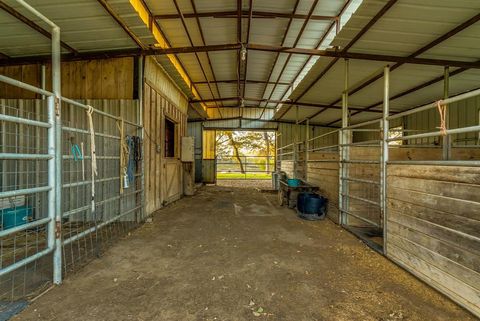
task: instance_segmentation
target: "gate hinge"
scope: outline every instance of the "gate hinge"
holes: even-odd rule
[[[55,113],[57,117],[60,117],[60,99],[57,97],[54,98],[54,103]]]
[[[56,221],[55,230],[55,238],[57,239],[61,238],[61,232],[62,226],[61,221]]]

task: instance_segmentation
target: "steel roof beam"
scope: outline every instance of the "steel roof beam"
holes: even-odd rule
[[[446,66],[464,68],[480,69],[480,62],[476,61],[465,61],[408,57],[385,55],[369,54],[348,52],[324,50],[284,47],[273,46],[254,44],[250,44],[245,46],[248,50],[254,50],[274,52],[279,52],[302,55],[309,55],[336,58],[340,58],[389,62],[414,64],[440,66]],[[233,50],[240,50],[243,44],[225,44],[223,45],[214,45],[185,47],[153,48],[142,50],[136,48],[97,52],[87,52],[76,55],[67,54],[62,56],[62,59],[68,60],[97,59],[145,55],[157,55],[193,53],[202,52]],[[8,60],[8,64],[21,64],[25,61],[30,61],[41,62],[46,60],[49,56],[32,56],[30,57],[24,57],[12,58]]]
[[[240,80],[249,84],[275,84],[275,82],[259,80],[245,79]],[[235,79],[231,79],[227,80],[218,80],[210,81],[210,83],[214,83],[219,84],[223,83],[224,84],[233,84],[237,82],[237,80]],[[292,83],[286,82],[280,82],[279,85],[288,86]],[[205,84],[208,82],[204,81],[199,81],[195,82],[192,83],[196,84]]]
[[[296,19],[307,19],[309,15],[302,14],[288,13],[278,12],[256,11],[252,11],[252,18],[273,18]],[[217,11],[219,12],[184,13],[184,18],[238,18],[238,11]],[[330,21],[335,20],[338,18],[335,16],[311,15],[310,20],[323,21]],[[161,15],[154,15],[155,19],[160,20],[174,19],[178,19],[181,17],[177,14],[165,14]],[[241,10],[241,14],[242,18],[248,18],[250,15],[250,11]]]
[[[178,4],[177,0],[173,0],[173,2],[178,13],[181,17],[181,19],[182,25],[184,29],[190,44],[193,48],[194,44],[190,34],[181,10]],[[195,56],[202,73],[206,81],[207,81],[210,92],[213,98],[215,98],[215,95],[209,82],[208,83],[208,78],[198,55],[198,53],[194,53]]]
[[[335,21],[333,21],[329,27],[319,40],[315,48],[319,48],[333,29],[334,28],[336,28],[337,34],[339,30],[340,19],[343,14],[350,4],[352,0],[347,0],[344,5],[339,12],[338,17]],[[295,79],[294,80],[290,86],[286,89],[282,97],[284,97],[287,92],[291,88],[312,58],[313,56],[314,55],[310,55],[309,57],[302,66],[297,73],[293,79]],[[292,107],[288,107],[287,109],[279,118],[283,117],[290,109]]]
[[[331,106],[326,104],[308,103],[299,103],[287,100],[281,101],[282,100],[262,99],[258,98],[246,97],[244,101],[250,101],[262,103],[270,103],[290,105],[295,105],[308,107],[323,108],[327,108],[332,109],[341,110],[341,106]],[[217,101],[238,101],[240,97],[221,97],[223,98],[214,99],[194,100],[190,100],[190,103],[209,103]],[[365,108],[357,107],[351,107],[350,110],[362,110]],[[372,110],[371,113],[381,113],[381,111]]]
[[[253,10],[253,0],[249,0],[249,13],[247,25],[247,29],[246,40],[245,42],[247,46],[248,46],[250,39],[250,33],[251,25]],[[243,85],[242,92],[242,98],[244,98],[246,93],[246,84],[248,69],[248,52],[247,54],[244,63]],[[241,116],[243,116],[243,109],[241,112]]]
[[[262,93],[262,98],[265,96],[267,88],[270,83],[270,79],[277,64],[279,58],[281,53],[277,53],[272,66],[269,73],[268,80],[266,84]],[[281,47],[285,45],[286,38],[290,30],[291,25],[293,21],[293,18],[290,18],[286,29],[283,35],[281,43]],[[300,0],[297,0],[292,11],[292,16],[296,13]],[[262,112],[259,117],[259,119],[261,119],[267,107],[268,103],[264,105],[265,109]],[[277,79],[277,81],[272,83],[276,86],[280,83],[280,79]],[[272,89],[272,93],[273,91],[275,89]]]
[[[318,3],[318,0],[314,0],[310,8],[307,19],[304,22],[294,42],[293,47],[296,47],[302,36],[310,20],[309,18],[312,16],[315,9]],[[279,82],[280,81],[287,66],[292,56],[292,53],[289,53],[277,78],[277,82]],[[274,93],[277,86],[277,84],[275,84],[270,94],[268,99],[272,98]]]
[[[409,58],[413,58],[418,56],[424,53],[469,27],[476,23],[480,20],[480,13],[479,13],[441,36],[437,38],[431,42],[417,50],[413,53],[408,56]],[[382,78],[384,75],[380,74],[375,77],[361,84],[350,92],[348,94],[352,95],[360,91],[376,81]],[[396,64],[390,67],[390,72],[391,72],[405,64],[406,63],[401,62],[397,62]],[[374,105],[368,107],[364,110],[367,111],[377,106],[375,103]],[[341,98],[332,103],[332,104],[336,104],[341,101]],[[351,116],[358,114],[360,112],[354,112]],[[433,79],[443,79],[443,76]],[[460,68],[465,70],[469,68],[464,67]],[[337,120],[331,123],[337,122]],[[419,89],[426,87],[424,86]]]
[[[208,52],[206,52],[207,60],[210,69],[212,74],[213,82],[216,85],[216,90],[219,97],[221,96],[216,77],[211,60],[210,56]],[[195,18],[199,32],[201,37],[202,43],[202,45],[205,45],[206,43],[202,27],[200,21],[198,17]],[[191,5],[194,12],[196,15],[197,11],[196,6],[194,0],[191,0]],[[213,83],[207,79],[206,80],[207,84],[208,82]]]
[[[389,0],[382,8],[356,35],[342,50],[342,53],[346,53],[374,24],[399,0]],[[316,77],[314,81],[304,90],[302,92],[295,100],[296,102],[300,99],[321,79],[325,76],[341,57],[336,57],[321,73],[320,75]],[[322,112],[321,110],[308,118],[310,119]],[[279,118],[283,117],[287,113],[289,108],[279,117]]]
[[[2,9],[9,14],[22,22],[27,25],[34,30],[38,32],[43,35],[49,39],[52,39],[52,34],[48,31],[39,25],[22,14],[2,1],[0,0],[0,8]],[[60,41],[60,46],[67,50],[73,54],[78,54],[78,51],[69,45],[62,41]]]

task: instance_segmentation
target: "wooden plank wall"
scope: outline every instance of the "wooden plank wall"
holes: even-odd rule
[[[332,220],[338,223],[339,211],[338,197],[339,185],[339,162],[338,164],[339,157],[338,152],[318,152],[310,153],[309,157],[310,160],[307,165],[306,181],[319,187],[319,194],[327,198],[329,202],[327,214]],[[331,162],[317,162],[314,160],[331,160]]]
[[[69,98],[76,99],[133,99],[134,77],[134,57],[121,58],[85,61],[63,62],[61,66],[62,95]],[[22,66],[16,66],[0,67],[0,74],[19,80],[38,87],[41,87],[41,65],[24,65]],[[12,86],[0,82],[0,98],[40,98],[39,96],[28,91]],[[51,65],[46,65],[46,89],[51,91]]]
[[[164,73],[160,66],[150,56],[145,62],[144,106],[143,110],[145,135],[144,147],[145,153],[145,179],[146,213],[149,214],[159,209],[165,204],[180,198],[183,193],[183,167],[180,160],[181,142],[181,137],[186,136],[187,128],[187,115],[188,101],[179,90]],[[165,157],[165,151],[164,134],[166,117],[176,123],[176,148],[175,157],[171,158]]]
[[[451,298],[480,317],[480,168],[476,167],[389,165],[388,172],[387,256],[427,283]]]
[[[289,178],[293,178],[294,176],[294,161],[290,160],[282,160],[281,163],[280,167],[281,171],[285,172]]]

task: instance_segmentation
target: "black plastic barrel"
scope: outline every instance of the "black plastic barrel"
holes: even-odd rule
[[[297,197],[297,210],[302,213],[304,213],[306,199],[310,198],[311,197],[318,197],[318,195],[314,193],[304,192],[300,193],[299,193]]]
[[[305,214],[316,214],[321,215],[325,213],[326,209],[327,199],[315,193],[309,193],[303,192],[305,193],[299,193],[297,199],[297,212]]]

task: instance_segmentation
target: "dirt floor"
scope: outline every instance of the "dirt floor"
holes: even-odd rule
[[[271,179],[269,180],[264,180],[238,179],[232,180],[220,179],[222,180],[217,180],[217,186],[230,187],[246,188],[250,188],[262,190],[267,190],[272,188],[272,183]]]
[[[328,320],[363,321],[430,320],[466,321],[476,319],[447,299],[366,246],[356,238],[330,221],[310,222],[299,220],[293,211],[275,206],[275,195],[246,189],[209,186],[201,189],[196,196],[185,198],[156,213],[152,223],[147,223],[114,246],[101,258],[93,261],[78,273],[68,278],[62,286],[53,289],[38,299],[13,320],[116,320],[166,320],[170,321],[209,320]]]

